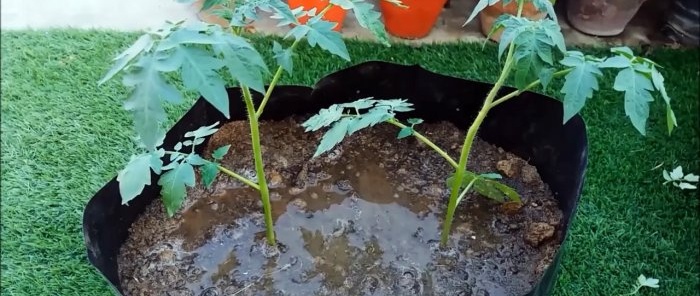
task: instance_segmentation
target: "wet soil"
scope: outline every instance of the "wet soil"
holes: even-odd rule
[[[453,171],[449,164],[432,150],[413,138],[395,139],[398,129],[389,125],[381,125],[355,133],[332,151],[315,159],[311,158],[323,132],[305,133],[299,124],[303,118],[291,118],[283,121],[265,122],[261,125],[263,152],[271,191],[278,246],[273,248],[265,244],[262,208],[257,192],[221,174],[210,189],[199,185],[189,190],[184,208],[173,219],[167,217],[160,201],[153,202],[132,227],[118,259],[120,276],[126,295],[482,295],[522,295],[528,292],[551,261],[561,241],[561,213],[547,186],[541,181],[536,169],[523,160],[477,138],[467,167],[477,173],[500,172],[504,177],[503,181],[521,193],[524,204],[519,208],[497,203],[475,194],[466,197],[458,208],[448,246],[440,249],[438,241],[449,194],[444,181]],[[232,144],[229,154],[222,160],[223,166],[255,179],[247,122],[232,122],[222,127],[211,139],[204,155],[223,145]],[[464,133],[449,123],[420,124],[416,129],[457,158]]]

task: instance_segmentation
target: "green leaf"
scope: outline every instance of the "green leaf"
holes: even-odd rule
[[[631,61],[627,58],[623,56],[615,56],[607,58],[597,66],[600,68],[626,68],[631,66]]]
[[[558,21],[554,7],[551,1],[552,0],[532,0],[533,5],[536,7],[538,11],[544,12],[556,22]]]
[[[628,47],[626,46],[623,46],[619,47],[615,47],[611,48],[611,52],[615,53],[620,54],[630,59],[634,58],[634,54],[632,50]]]
[[[565,76],[565,81],[561,91],[564,95],[564,114],[563,122],[565,123],[582,109],[587,99],[593,97],[593,92],[599,89],[597,77],[603,75],[595,63],[586,60],[582,53],[575,51],[570,51],[568,55],[559,63],[574,69]]]
[[[348,117],[344,117],[333,125],[324,135],[313,157],[316,157],[325,152],[330,150],[343,140],[348,133],[348,128],[353,119]]]
[[[291,75],[293,70],[293,53],[291,48],[284,49],[278,42],[274,41],[273,44],[273,51],[274,57],[277,63],[287,72]]]
[[[218,130],[219,129],[215,128],[219,123],[218,121],[213,124],[208,126],[203,126],[193,131],[186,132],[184,136],[185,137],[190,138],[188,137],[203,138],[213,134],[217,132]]]
[[[214,6],[223,4],[227,2],[227,0],[204,0],[203,5],[200,11],[208,10]]]
[[[132,60],[144,51],[148,52],[154,44],[154,41],[150,34],[144,34],[139,37],[132,45],[123,52],[114,58],[115,63],[105,75],[102,79],[99,80],[98,85],[102,84],[110,79],[125,67]]]
[[[231,146],[230,144],[228,145],[222,146],[218,148],[212,152],[212,157],[217,160],[222,160],[223,158],[228,152]]]
[[[479,177],[490,179],[502,179],[502,175],[501,175],[497,173],[481,173],[483,174],[479,174]]]
[[[675,127],[677,127],[677,120],[670,104],[670,98],[667,93],[665,89],[664,82],[664,78],[658,70],[652,65],[652,71],[651,75],[653,84],[655,89],[659,91],[667,106],[666,109],[666,113],[667,125],[669,136]]]
[[[140,194],[146,186],[151,184],[151,169],[159,173],[163,162],[158,158],[149,153],[144,154],[136,155],[132,155],[130,160],[126,166],[118,173],[117,180],[119,183],[119,189],[122,200],[122,205],[126,204]]]
[[[371,98],[364,98],[353,102],[340,104],[341,107],[346,108],[350,108],[354,109],[358,111],[364,109],[370,108],[375,105],[378,101]]]
[[[135,86],[135,87],[125,102],[124,105],[125,110],[132,112],[134,117],[134,126],[144,147],[149,150],[155,150],[161,139],[163,134],[160,128],[160,123],[166,119],[166,114],[160,99],[172,102],[178,103],[183,100],[180,94],[175,87],[166,83],[161,73],[154,67],[155,60],[152,55],[143,55],[135,64],[136,68],[125,76],[123,81],[126,86]]]
[[[338,120],[342,117],[343,108],[339,105],[333,105],[328,108],[321,109],[318,114],[314,115],[302,124],[306,132],[315,131],[326,126],[330,125]]]
[[[380,106],[371,109],[366,113],[356,117],[351,121],[348,127],[348,134],[350,135],[361,129],[369,127],[388,120],[393,118],[393,114],[390,112],[390,108],[386,106]]]
[[[391,112],[408,112],[414,110],[411,106],[412,106],[412,104],[403,99],[392,99],[390,100],[379,100],[377,101],[376,106],[385,106],[389,107]]]
[[[196,180],[193,166],[186,162],[181,162],[176,164],[176,166],[162,175],[158,183],[162,187],[161,192],[162,197],[168,216],[172,217],[181,206],[186,196],[186,186],[193,187],[195,184]]]
[[[229,101],[228,94],[225,88],[225,83],[216,71],[225,65],[223,62],[204,50],[196,47],[176,46],[176,53],[182,55],[183,62],[181,74],[184,86],[188,89],[198,91],[201,95],[227,118],[230,118]]]
[[[528,20],[521,18],[517,18],[509,14],[503,14],[496,19],[493,24],[491,34],[500,28],[504,28],[499,41],[498,51],[498,55],[499,59],[500,59],[510,43],[523,32],[527,28]]]
[[[218,166],[216,163],[211,162],[207,162],[199,169],[201,170],[202,182],[207,188],[210,188],[217,175],[219,171]]]
[[[336,25],[327,21],[319,20],[315,22],[309,22],[309,25],[303,25],[309,28],[307,39],[310,46],[313,47],[318,46],[323,49],[348,61],[350,61],[350,57],[345,44],[342,39],[342,35],[332,28]]]
[[[226,39],[229,41],[225,44],[214,45],[214,49],[217,53],[221,53],[224,58],[224,62],[231,76],[237,80],[242,85],[247,86],[260,93],[264,93],[265,91],[263,75],[270,72],[264,60],[260,54],[249,42],[242,38],[234,36]]]
[[[500,202],[521,202],[521,199],[519,195],[515,190],[508,186],[495,180],[480,176],[472,172],[466,171],[463,180],[461,188],[463,188],[474,180],[473,188],[475,191],[487,198]],[[454,181],[454,174],[447,179],[448,186],[452,186]]]
[[[216,31],[216,27],[200,21],[196,21],[188,26],[179,28],[173,32],[166,38],[160,42],[157,48],[160,51],[166,51],[181,45],[194,45],[192,44],[206,45],[221,44],[226,42],[226,40],[218,37],[222,36],[220,29]]]
[[[200,156],[196,154],[190,154],[183,160],[190,164],[194,166],[200,166],[205,164],[209,162],[205,160]]]
[[[397,139],[401,139],[409,136],[413,134],[413,129],[410,127],[403,127],[399,132],[397,136]]]
[[[374,5],[366,2],[354,0],[355,1],[343,1],[343,9],[349,9],[351,8],[346,8],[348,3],[351,3],[353,12],[359,24],[370,31],[384,45],[390,46],[389,38],[382,20],[381,14],[373,9]]]
[[[267,12],[273,12],[272,19],[282,19],[287,24],[292,23],[296,24],[298,22],[293,12],[292,12],[287,4],[279,0],[247,0],[243,1],[237,1],[232,15],[231,24],[235,26],[246,26],[250,21],[254,21],[258,19],[257,11],[260,10]]]
[[[615,80],[613,87],[615,90],[624,92],[625,112],[630,119],[634,127],[643,135],[645,135],[645,129],[646,121],[649,115],[649,102],[654,101],[649,91],[653,90],[653,86],[649,78],[631,68],[626,68],[619,72]]]
[[[420,124],[424,122],[422,119],[418,118],[410,118],[406,121],[410,124],[415,125]]]
[[[546,67],[542,69],[541,70],[538,75],[540,82],[544,90],[546,91],[549,84],[553,78],[553,73],[554,75],[555,70],[554,68],[550,68]]]
[[[495,4],[500,1],[498,0],[479,0],[471,14],[467,20],[464,24],[465,25],[473,20],[473,19],[477,14],[488,6],[490,6]]]

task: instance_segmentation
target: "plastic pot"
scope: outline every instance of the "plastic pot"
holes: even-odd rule
[[[517,15],[518,6],[516,1],[512,1],[506,5],[501,2],[488,6],[479,13],[479,17],[482,34],[487,37],[490,32],[494,22],[497,18],[504,14]],[[527,2],[523,5],[522,16],[531,20],[538,20],[543,18],[546,16],[546,12],[540,12],[531,2]],[[499,29],[490,36],[489,39],[498,42],[503,30]]]
[[[388,33],[394,36],[406,39],[419,39],[429,35],[445,5],[448,0],[403,0],[402,3],[408,8],[403,8],[389,2],[380,0],[380,8],[386,29]]]
[[[332,104],[352,101],[371,96],[377,99],[402,98],[412,102],[416,110],[400,117],[419,117],[429,122],[446,120],[465,130],[476,115],[492,84],[460,79],[432,73],[418,66],[407,66],[381,62],[367,62],[332,74],[320,80],[314,88],[298,86],[281,86],[276,88],[261,120],[279,120],[294,114],[312,114]],[[587,160],[587,140],[585,123],[578,115],[562,126],[563,107],[561,102],[539,94],[526,92],[492,110],[482,126],[480,134],[483,139],[530,161],[553,192],[563,213],[561,228],[564,240],[568,236],[571,220],[575,214],[582,188]],[[160,202],[159,195],[160,188],[156,182],[146,187],[141,195],[132,200],[128,206],[122,205],[117,182],[115,177],[96,193],[86,205],[83,218],[83,232],[89,261],[121,296],[122,288],[118,275],[117,257],[122,244],[127,240],[129,226],[142,214],[149,203]],[[201,97],[193,106],[168,132],[164,141],[164,147],[169,150],[178,142],[183,140],[185,132],[219,121],[223,123],[233,120],[243,120],[246,116],[239,89],[234,88],[227,90],[231,101],[231,119],[227,119]],[[556,281],[564,242],[562,247],[528,296],[548,296]],[[257,94],[254,99],[258,101],[262,98]],[[196,147],[200,150],[206,145],[200,145]]]
[[[319,13],[323,9],[329,4],[329,0],[288,0],[288,4],[291,9],[294,9],[299,7],[303,7],[304,11],[308,11],[316,7],[316,12]],[[334,30],[338,31],[342,30],[343,23],[346,17],[346,11],[338,6],[334,6],[326,12],[322,18],[324,20],[336,23]],[[304,24],[309,19],[308,15],[303,17],[299,18],[300,23]]]
[[[623,32],[626,26],[635,15],[646,0],[569,0],[567,3],[567,17],[572,27],[586,34],[598,36],[613,36],[618,35]]]

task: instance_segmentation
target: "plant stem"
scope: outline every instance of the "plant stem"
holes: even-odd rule
[[[282,75],[284,70],[282,66],[278,66],[278,67],[268,87],[261,103],[258,107],[257,111],[255,113],[256,118],[259,118],[263,112],[264,108],[268,101],[271,96],[272,92]],[[329,3],[327,6],[318,13],[318,17],[321,17],[334,5]],[[290,47],[290,50],[293,51],[300,42],[301,38],[295,40]]]
[[[500,76],[494,86],[488,94],[482,108],[479,112],[476,118],[468,130],[461,152],[459,161],[454,178],[455,182],[451,185],[451,192],[448,205],[446,217],[443,225],[443,229],[441,235],[441,244],[444,248],[448,240],[457,204],[458,197],[463,183],[464,174],[466,170],[468,159],[474,139],[479,128],[486,116],[496,95],[505,82],[506,78],[509,76],[513,61],[514,43],[510,43],[505,64]],[[522,8],[521,6],[518,14],[520,15]]]
[[[427,138],[418,132],[414,130],[412,135],[431,148],[444,158],[452,167],[457,168],[458,165],[456,161],[451,157],[443,150]],[[395,119],[393,118],[387,121],[387,122],[400,128],[405,128],[408,127]]]
[[[506,101],[523,93],[524,92],[529,90],[533,88],[541,83],[542,82],[538,79],[528,85],[523,89],[514,91],[494,101],[490,106],[492,108]],[[567,74],[573,70],[573,68],[570,68],[563,70],[553,73],[553,78],[559,77]]]
[[[253,150],[256,172],[260,195],[262,200],[266,227],[266,235],[268,244],[274,246],[276,242],[273,224],[271,206],[270,201],[269,190],[265,176],[264,167],[262,156],[258,121],[256,116],[255,109],[249,88],[245,86],[241,86],[250,124],[252,146]]]
[[[255,183],[247,178],[244,177],[220,165],[217,165],[217,168],[222,172],[236,179],[253,188],[260,191],[260,187]]]

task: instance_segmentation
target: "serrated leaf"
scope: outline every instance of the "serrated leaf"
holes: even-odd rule
[[[207,163],[209,163],[200,156],[196,154],[190,154],[183,160],[194,166],[200,166],[205,164]]]
[[[134,117],[134,126],[144,147],[149,150],[154,150],[159,144],[163,134],[160,128],[160,123],[166,119],[166,114],[160,99],[173,102],[178,102],[182,99],[179,92],[171,85],[167,84],[161,73],[154,67],[154,58],[150,55],[145,55],[135,64],[136,69],[123,77],[125,86],[135,86],[132,92],[124,103],[125,110],[131,111]]]
[[[142,192],[146,185],[151,185],[151,168],[153,163],[151,154],[141,154],[139,155],[132,155],[130,160],[124,168],[118,173],[117,180],[119,183],[119,189],[122,200],[122,205],[127,203],[132,200]]]
[[[224,58],[224,62],[231,76],[237,80],[242,85],[247,86],[260,93],[264,93],[265,91],[263,75],[270,73],[264,60],[260,54],[249,42],[242,38],[238,37],[228,38],[227,44],[213,45],[216,52],[223,54]]]
[[[597,66],[600,68],[627,68],[631,66],[631,61],[627,58],[623,56],[612,56],[614,57],[609,57],[607,58]]]
[[[161,192],[162,197],[168,216],[172,217],[181,206],[186,196],[186,186],[193,187],[196,181],[195,174],[193,166],[186,162],[180,162],[172,169],[162,175],[158,183],[162,187]]]
[[[283,48],[278,42],[274,41],[273,44],[273,51],[274,57],[276,61],[284,70],[290,74],[292,74],[293,68],[293,54],[291,48]]]
[[[186,132],[184,136],[185,137],[190,138],[188,137],[203,138],[213,134],[217,132],[218,130],[219,129],[215,127],[220,123],[218,121],[213,124],[208,126],[204,126],[200,127],[193,131]],[[190,142],[190,146],[191,144],[193,142]]]
[[[115,63],[105,75],[103,78],[98,81],[98,85],[102,84],[110,79],[125,67],[127,66],[127,64],[140,54],[145,51],[149,51],[153,45],[154,41],[150,34],[144,34],[139,37],[131,46],[121,53],[114,58]]]
[[[581,52],[570,52],[560,63],[569,67],[573,67],[573,70],[566,75],[564,84],[561,91],[564,95],[564,111],[563,122],[565,123],[580,111],[585,104],[586,100],[593,96],[593,92],[599,89],[597,77],[603,75],[595,64],[586,60]]]
[[[499,59],[500,59],[510,43],[522,32],[526,29],[527,25],[527,20],[521,18],[517,18],[512,15],[508,14],[503,14],[497,18],[494,22],[492,26],[491,32],[489,35],[499,29],[503,27],[503,31],[499,40],[498,51],[498,55]]]
[[[212,162],[207,162],[200,168],[201,172],[202,182],[207,188],[210,188],[217,175],[219,171],[217,164]]]
[[[195,47],[178,46],[175,50],[182,55],[183,60],[181,76],[185,87],[190,90],[198,91],[204,98],[208,102],[223,114],[226,118],[230,118],[229,102],[228,93],[226,92],[225,83],[216,71],[225,65],[222,61],[214,57],[205,50]]]
[[[343,108],[338,105],[333,105],[328,108],[321,109],[318,114],[313,116],[303,123],[302,122],[302,127],[304,127],[306,132],[315,131],[319,129],[327,126],[335,122],[341,118],[343,113]]]
[[[413,134],[413,129],[410,127],[403,127],[399,132],[397,136],[397,139],[401,139],[409,136]]]
[[[613,89],[624,92],[624,99],[625,113],[630,119],[634,127],[643,135],[645,135],[645,129],[646,121],[649,115],[649,102],[654,101],[649,91],[653,90],[653,86],[650,80],[643,74],[638,72],[631,68],[626,68],[619,72],[614,82]]]
[[[475,16],[484,9],[488,6],[490,6],[495,4],[500,1],[498,0],[479,0],[474,9],[464,24],[465,25],[472,21]],[[505,1],[504,4],[505,6]]]
[[[348,136],[362,129],[373,126],[379,123],[384,122],[394,117],[390,112],[390,108],[385,106],[380,106],[371,109],[366,113],[356,117],[351,121],[348,127]]]
[[[424,122],[422,119],[418,118],[410,118],[406,121],[410,124],[415,125],[420,124]]]
[[[349,125],[352,121],[352,118],[346,117],[340,120],[333,125],[324,135],[313,157],[316,157],[325,152],[330,150],[343,140],[348,133],[348,129]]]
[[[192,44],[206,45],[221,44],[226,42],[226,39],[219,38],[222,34],[214,34],[213,31],[216,31],[215,27],[200,21],[194,21],[186,27],[181,27],[174,31],[166,38],[160,42],[157,48],[160,51],[165,51],[176,47],[180,45],[194,45]]]
[[[551,1],[549,0],[532,0],[533,5],[537,8],[538,11],[543,12],[544,12],[556,22],[558,21],[554,7]]]
[[[318,46],[323,49],[348,61],[350,61],[350,57],[345,44],[342,39],[342,34],[332,29],[336,24],[323,20],[319,20],[315,22],[310,22],[306,25],[309,29],[307,36],[308,43],[312,47]]]
[[[382,20],[381,14],[373,9],[375,5],[365,2],[356,0],[352,2],[348,1],[344,3],[347,7],[347,2],[351,2],[353,12],[359,24],[370,31],[382,44],[389,46],[389,38]],[[344,9],[350,9],[344,7]]]
[[[373,106],[378,102],[378,101],[371,98],[364,98],[348,103],[346,103],[340,104],[341,107],[346,108],[351,108],[359,111],[360,110],[369,108]]]
[[[231,146],[230,144],[228,145],[222,146],[218,148],[212,152],[212,157],[217,160],[222,160],[223,158],[228,152]]]

